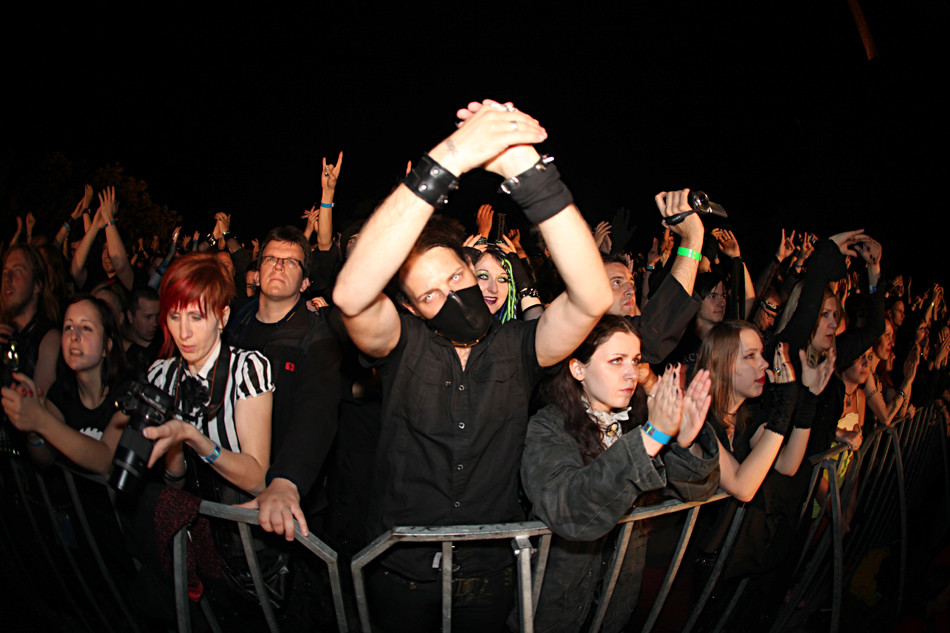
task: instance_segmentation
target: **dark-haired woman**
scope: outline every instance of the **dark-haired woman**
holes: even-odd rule
[[[718,455],[716,440],[704,421],[709,404],[709,373],[700,371],[684,394],[679,388],[679,367],[671,369],[659,379],[648,402],[649,421],[629,421],[629,402],[637,386],[641,341],[635,327],[625,317],[605,315],[546,388],[548,404],[529,421],[521,470],[524,488],[533,505],[533,514],[550,526],[554,535],[535,621],[535,631],[578,631],[588,617],[603,570],[603,551],[616,524],[644,492],[671,486],[679,497],[690,500],[704,498],[716,490]],[[643,546],[629,548],[605,621],[603,631],[619,631],[629,618],[636,604],[644,553]]]
[[[61,354],[56,381],[45,398],[41,396],[35,382],[24,374],[14,373],[18,388],[2,387],[3,407],[14,426],[28,434],[27,441],[33,458],[40,462],[50,462],[55,454],[50,448],[54,449],[78,466],[102,475],[109,471],[113,453],[128,417],[116,411],[114,402],[118,383],[124,366],[124,358],[115,322],[110,309],[102,300],[88,295],[75,296],[66,308],[61,339]]]

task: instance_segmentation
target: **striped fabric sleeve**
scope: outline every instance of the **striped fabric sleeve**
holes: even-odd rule
[[[254,397],[274,390],[274,386],[270,363],[264,355],[256,351],[236,351],[237,359],[235,370],[240,373],[240,379],[235,382],[237,393],[237,400]]]

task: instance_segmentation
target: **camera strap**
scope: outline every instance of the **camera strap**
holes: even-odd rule
[[[202,411],[206,425],[215,420],[222,409],[227,385],[230,361],[230,347],[222,342],[219,353],[211,373],[210,382],[210,396],[209,403]],[[175,393],[175,407],[179,409],[180,403],[179,394],[183,380],[188,380],[185,376],[185,372],[182,366],[182,359],[179,355],[176,371],[177,377]]]

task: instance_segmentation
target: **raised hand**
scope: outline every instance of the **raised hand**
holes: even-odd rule
[[[323,189],[329,191],[334,191],[337,183],[342,165],[343,153],[341,150],[338,156],[337,164],[328,164],[324,156],[322,160],[321,183]]]
[[[97,214],[102,213],[101,218],[104,226],[110,222],[114,222],[116,209],[115,189],[112,185],[99,193],[99,197],[100,205]]]
[[[790,383],[795,381],[795,372],[788,355],[788,344],[784,343],[776,347],[772,368],[766,370],[770,382],[781,384]]]
[[[712,230],[712,234],[716,239],[719,244],[720,248],[724,254],[731,258],[736,258],[741,256],[739,244],[733,233],[729,230],[717,228]]]
[[[865,242],[870,238],[864,234],[864,229],[858,230],[848,231],[836,234],[830,237],[836,244],[843,255],[857,257],[859,253],[853,248],[855,244]]]
[[[181,226],[177,226],[173,231],[171,238],[172,243],[177,243],[182,227]]]
[[[880,243],[869,236],[865,236],[865,240],[854,247],[867,264],[873,266],[879,265],[880,261],[882,248]]]
[[[310,210],[305,210],[303,214],[300,217],[307,220],[307,224],[316,227],[319,220],[320,210],[317,205],[313,205]]]
[[[430,151],[430,157],[457,176],[479,167],[508,178],[522,173],[537,162],[539,155],[532,145],[544,141],[548,134],[536,119],[518,110],[511,104],[502,104],[488,99],[481,102],[472,102],[456,112],[460,122],[457,131]]]
[[[679,387],[681,365],[677,364],[659,377],[653,391],[648,398],[649,422],[658,430],[673,437],[678,434],[682,418],[683,402],[683,394]]]
[[[89,184],[84,184],[84,194],[81,202],[82,206],[80,212],[86,208],[90,208],[93,200],[94,191],[92,186]]]
[[[508,231],[508,237],[515,250],[515,251],[519,258],[526,258],[527,254],[523,248],[520,241],[520,230],[516,229],[512,229]]]
[[[649,266],[654,266],[661,258],[659,239],[653,237],[653,241],[650,249],[647,254],[646,259],[646,264]]]
[[[695,213],[691,213],[681,222],[672,226],[666,225],[666,218],[670,217],[679,213],[688,212],[692,209],[689,203],[689,193],[690,189],[686,189],[666,192],[662,191],[655,196],[655,202],[663,218],[663,225],[674,233],[683,237],[696,234],[696,232],[705,230],[699,215]]]
[[[826,357],[817,367],[812,367],[807,361],[805,350],[800,349],[799,354],[802,370],[801,383],[811,391],[811,393],[817,396],[825,389],[835,368],[836,354],[832,351]]]
[[[469,236],[463,241],[462,246],[464,247],[473,248],[483,252],[487,249],[487,244],[484,243],[480,244],[478,243],[481,238],[481,234],[474,234]]]
[[[25,220],[25,224],[28,236],[32,236],[33,230],[36,223],[36,219],[32,212],[33,211],[28,211]]]
[[[492,225],[494,212],[490,204],[482,204],[476,212],[476,221],[478,230],[478,234],[487,239],[488,239]]]
[[[781,262],[794,253],[795,249],[794,241],[795,233],[793,229],[789,235],[786,235],[784,227],[782,230],[782,236],[776,253],[776,257],[779,262]]]
[[[595,228],[593,235],[595,244],[602,253],[609,253],[612,243],[610,239],[611,225],[605,221],[601,221]]]
[[[711,378],[708,370],[698,370],[683,397],[682,413],[680,426],[677,437],[677,443],[686,448],[690,446],[704,425],[707,413],[711,403],[711,397],[709,393],[711,386]]]
[[[515,247],[511,240],[507,236],[503,235],[502,236],[503,243],[497,245],[503,253],[508,254],[515,253],[517,252]]]

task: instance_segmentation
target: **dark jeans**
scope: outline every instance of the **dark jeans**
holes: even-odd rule
[[[369,604],[374,631],[389,633],[419,633],[429,631],[437,632],[441,630],[442,607],[441,580],[426,582],[413,581],[379,567],[368,578]],[[452,578],[452,633],[486,633],[507,631],[505,622],[513,607],[515,595],[514,568],[510,566],[481,578]]]

